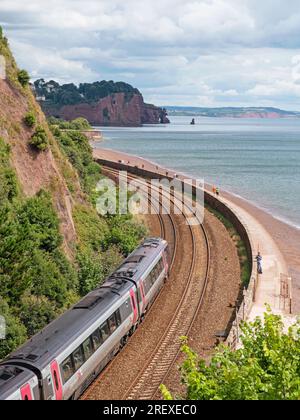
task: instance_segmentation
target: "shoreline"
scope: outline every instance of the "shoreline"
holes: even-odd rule
[[[290,274],[292,278],[293,290],[293,313],[300,313],[300,229],[280,220],[265,210],[246,199],[238,195],[225,190],[221,191],[221,195],[225,198],[246,211],[259,222],[272,237],[277,245],[285,260]],[[166,169],[159,164],[139,156],[135,155],[130,155],[126,153],[110,149],[102,148],[95,149],[104,158],[115,161],[128,161],[134,158],[137,164],[146,164],[151,166],[154,171],[159,171],[164,173],[169,172],[169,174],[176,173],[181,176],[192,178],[193,177],[170,169]],[[206,188],[211,191],[211,185],[206,183]]]

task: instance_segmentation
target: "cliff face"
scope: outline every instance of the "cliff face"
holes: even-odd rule
[[[143,124],[150,124],[169,123],[166,111],[153,105],[145,104],[142,95],[134,93],[130,99],[123,93],[115,93],[92,103],[81,103],[73,105],[67,105],[60,107],[52,105],[44,101],[39,102],[47,116],[53,116],[67,120],[72,120],[79,117],[85,117],[92,125],[111,126],[140,126]]]
[[[0,39],[0,52],[6,59],[6,67],[7,78],[0,80],[0,137],[10,146],[11,154],[11,163],[16,173],[24,197],[33,197],[42,189],[51,192],[56,209],[59,216],[61,233],[64,239],[64,248],[67,254],[71,256],[73,251],[73,246],[76,239],[76,234],[72,214],[73,201],[63,176],[62,164],[67,165],[60,153],[50,132],[44,115],[35,100],[29,88],[22,88],[17,77],[18,69],[4,39]],[[47,133],[51,147],[45,152],[39,153],[28,145],[35,129],[27,127],[24,121],[24,116],[29,112],[34,113],[37,120],[37,124],[44,129]],[[74,175],[74,188],[79,190],[79,183]]]

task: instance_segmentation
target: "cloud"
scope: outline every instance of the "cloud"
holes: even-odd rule
[[[19,0],[0,0],[0,24],[4,26],[19,64],[29,70],[34,77],[54,78],[61,82],[72,82],[94,81],[102,78],[126,81],[136,86],[144,93],[146,100],[160,104],[213,105],[270,105],[299,109],[300,53],[300,3],[296,0],[272,0],[142,0],[54,0],[50,3],[43,0],[33,0],[26,2]]]

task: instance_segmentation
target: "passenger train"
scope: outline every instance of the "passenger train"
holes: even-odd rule
[[[162,288],[168,277],[170,261],[168,243],[160,238],[149,238],[142,243],[105,282],[102,286],[90,293],[77,304],[48,326],[0,364],[0,400],[61,400],[78,399],[93,381],[114,357],[126,344],[128,339],[135,331]]]

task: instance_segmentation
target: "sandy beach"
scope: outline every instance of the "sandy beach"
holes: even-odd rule
[[[227,199],[246,210],[252,216],[268,231],[273,238],[281,252],[288,266],[289,272],[292,278],[293,290],[293,313],[300,314],[300,230],[293,227],[273,217],[268,213],[264,211],[247,201],[228,192],[223,192],[221,189],[221,194]],[[167,170],[171,176],[174,171],[163,168],[157,164],[137,156],[128,155],[125,153],[102,148],[97,148],[94,152],[95,156],[104,159],[111,160],[116,162],[121,161],[125,163],[130,162],[131,165],[135,165],[166,174]]]

